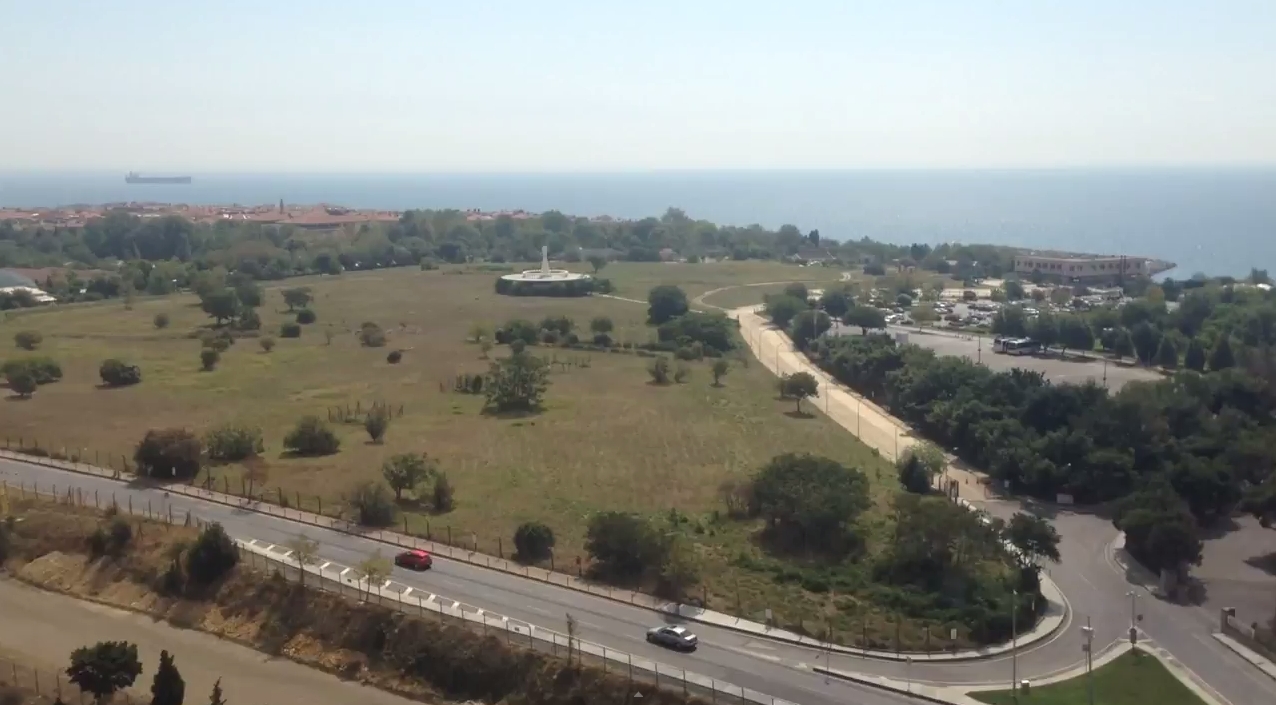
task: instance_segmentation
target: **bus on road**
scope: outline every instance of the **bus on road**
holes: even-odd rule
[[[994,339],[993,348],[995,353],[1002,353],[1012,355],[1032,355],[1041,351],[1042,347],[1040,343],[1029,338],[1019,338],[999,337]]]

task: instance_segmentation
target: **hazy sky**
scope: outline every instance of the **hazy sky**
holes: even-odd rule
[[[641,169],[1001,167],[1276,164],[1276,0],[633,0],[184,0],[0,0],[0,169],[236,171],[607,171]]]

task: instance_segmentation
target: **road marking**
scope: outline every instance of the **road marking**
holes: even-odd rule
[[[392,582],[392,581],[387,579],[382,585],[381,588],[384,589],[390,586]]]
[[[409,586],[403,590],[402,595],[405,597],[412,593],[413,592],[413,588]]]
[[[331,564],[331,562],[324,562],[319,568],[320,571],[327,569]]]
[[[339,575],[341,576],[345,576],[348,572],[350,572],[351,568],[347,567],[342,570]]]
[[[293,550],[288,550],[282,554],[282,557],[286,558],[290,557],[293,553]]]

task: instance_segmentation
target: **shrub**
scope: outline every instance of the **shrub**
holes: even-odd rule
[[[713,362],[712,368],[713,382],[714,386],[721,386],[721,378],[728,374],[730,370],[730,363],[725,359],[719,358]]]
[[[185,554],[187,575],[192,582],[199,585],[208,585],[229,573],[238,564],[239,554],[236,546],[219,523],[214,522],[204,527],[195,541]]]
[[[225,424],[208,432],[203,440],[210,460],[233,462],[241,461],[264,452],[264,444],[261,431],[257,429],[229,424]]]
[[[689,361],[699,360],[703,358],[703,349],[699,343],[695,343],[691,346],[683,346],[676,349],[674,355],[678,360]]]
[[[587,524],[586,549],[594,562],[593,571],[602,577],[625,582],[635,581],[645,573],[655,570],[663,563],[667,548],[662,537],[645,519],[636,515],[620,512],[608,511],[594,514]]]
[[[689,367],[683,363],[679,363],[676,368],[673,377],[674,381],[679,384],[684,383],[689,377],[691,372]]]
[[[540,325],[541,330],[547,330],[554,331],[564,336],[571,332],[575,326],[574,321],[566,316],[550,316],[543,319]]]
[[[399,350],[395,350],[390,352],[387,356],[387,362],[390,364],[396,364],[400,362],[402,358],[402,352]]]
[[[16,359],[6,361],[0,371],[7,377],[20,370],[24,370],[32,376],[36,383],[41,385],[55,382],[61,379],[63,375],[60,365],[51,358],[43,356]]]
[[[38,388],[38,383],[36,379],[29,369],[23,368],[19,368],[7,374],[7,381],[9,388],[21,398],[29,398]]]
[[[549,557],[555,544],[555,537],[551,528],[542,523],[536,522],[526,522],[519,526],[514,535],[514,543],[519,561],[532,562],[543,560]]]
[[[284,446],[291,453],[302,456],[318,456],[334,454],[339,450],[340,442],[334,432],[329,428],[325,422],[314,416],[305,416],[299,420],[295,426],[284,438]]]
[[[381,443],[390,423],[391,416],[388,408],[380,406],[376,406],[368,412],[365,418],[364,426],[371,440],[375,443]]]
[[[201,350],[200,355],[201,364],[204,371],[212,371],[216,366],[220,359],[220,352],[214,349],[206,349]]]
[[[432,493],[432,499],[433,507],[436,512],[442,513],[450,511],[454,508],[454,489],[445,473],[440,472],[436,475]]]
[[[139,367],[127,364],[117,359],[107,359],[101,365],[99,371],[100,377],[105,385],[112,387],[126,386],[142,382],[142,375]]]
[[[299,338],[301,335],[301,326],[294,322],[284,322],[280,328],[280,337],[285,338]]]
[[[199,471],[201,464],[202,444],[193,432],[183,428],[151,429],[135,448],[134,459],[140,475],[165,479],[184,479],[194,477]]]
[[[37,349],[42,342],[43,338],[38,331],[24,330],[15,334],[14,338],[16,346],[23,349],[32,351]]]
[[[548,365],[537,357],[520,352],[492,363],[483,386],[486,399],[485,410],[500,413],[515,411],[529,412],[540,408],[544,395],[548,388],[549,380]]]
[[[296,313],[296,321],[298,324],[307,325],[315,323],[317,317],[314,311],[308,308],[303,308]]]
[[[355,519],[358,524],[365,526],[390,526],[394,521],[394,505],[389,492],[383,484],[370,481],[362,481],[354,486],[350,494],[349,504],[355,513]]]
[[[246,331],[254,331],[261,329],[261,320],[259,315],[254,308],[245,308],[234,322],[234,326],[237,330]]]
[[[661,385],[668,384],[670,380],[668,358],[664,356],[657,356],[648,367],[648,371],[654,383]]]
[[[593,337],[593,343],[598,346],[605,347],[612,347],[613,342],[609,334],[605,333],[596,333]]]
[[[275,338],[268,336],[264,336],[259,339],[259,344],[263,352],[271,352],[275,346],[276,342]]]
[[[121,517],[116,517],[110,520],[106,533],[108,538],[107,549],[109,555],[120,556],[129,545],[133,537],[132,529],[127,520]]]
[[[375,323],[370,322],[366,322],[361,325],[359,336],[361,344],[366,347],[383,347],[386,343],[387,337],[383,329]]]
[[[156,329],[163,329],[168,327],[170,323],[170,318],[168,314],[160,312],[156,314],[153,319],[153,324]]]
[[[558,343],[561,335],[556,331],[552,330],[543,330],[541,333],[541,342],[547,345],[554,345]]]
[[[496,343],[511,344],[515,341],[521,341],[527,344],[535,344],[538,338],[539,330],[529,321],[521,319],[513,319],[495,333]]]
[[[592,319],[590,323],[590,330],[597,334],[604,334],[611,333],[614,329],[614,322],[609,318],[604,316],[600,316]]]

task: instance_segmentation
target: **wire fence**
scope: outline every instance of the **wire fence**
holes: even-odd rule
[[[94,699],[91,694],[86,694],[68,680],[64,672],[38,669],[8,658],[0,657],[0,687],[10,687],[32,693],[46,702],[60,701],[69,705],[93,705]],[[131,705],[133,695],[127,690],[117,694],[112,702]]]
[[[237,540],[242,566],[264,574],[278,574],[291,581],[302,582],[319,590],[393,609],[403,613],[459,625],[478,633],[504,639],[508,645],[568,658],[572,663],[599,668],[606,674],[627,678],[630,693],[649,695],[656,689],[681,694],[686,701],[693,697],[707,698],[710,702],[743,705],[790,705],[785,701],[746,688],[661,663],[498,614],[444,596],[415,589],[388,579],[375,586],[356,568],[323,563],[301,566],[289,558],[291,551],[285,547]],[[152,506],[142,507],[71,487],[59,492],[53,484],[46,487],[20,485],[15,493],[13,486],[0,483],[0,496],[11,502],[16,499],[38,499],[82,507],[115,508],[121,513],[170,524],[200,527],[207,523],[188,513],[156,512]],[[48,674],[45,683],[62,689],[57,674]],[[31,673],[30,683],[45,674]]]

